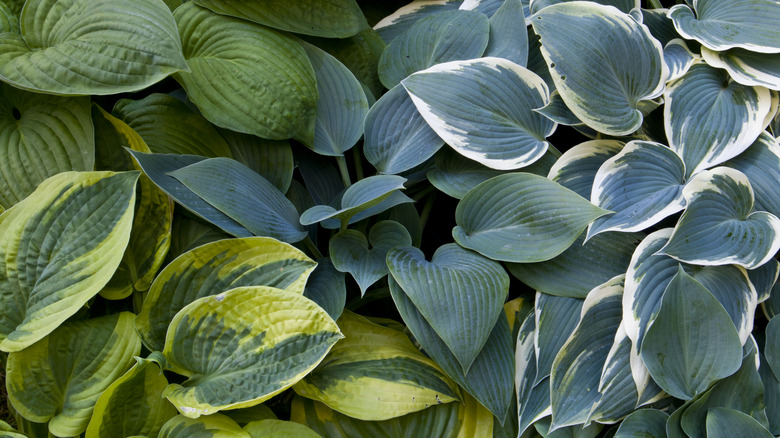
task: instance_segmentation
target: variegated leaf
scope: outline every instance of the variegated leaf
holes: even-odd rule
[[[624,146],[623,142],[616,140],[591,140],[576,145],[564,153],[549,171],[547,178],[578,194],[585,199],[590,199],[594,180],[598,170],[603,163],[621,151]]]
[[[703,59],[711,66],[727,70],[731,78],[742,85],[751,86],[760,86],[775,90],[780,90],[780,55],[759,53],[739,48],[734,48],[726,51],[716,52],[703,46],[701,50]]]
[[[757,140],[744,152],[724,164],[738,170],[747,176],[753,189],[755,197],[754,209],[758,211],[766,211],[776,216],[780,215],[780,196],[776,189],[776,181],[780,180],[780,146],[777,139],[764,130],[759,136]]]

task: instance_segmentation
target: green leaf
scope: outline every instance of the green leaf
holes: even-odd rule
[[[748,271],[748,277],[750,282],[756,290],[757,298],[757,302],[761,303],[765,301],[770,297],[771,291],[780,274],[780,263],[775,259],[773,259],[758,268]]]
[[[181,384],[170,384],[163,393],[185,416],[195,418],[222,410],[256,405],[289,388],[312,370],[342,336],[336,324],[325,311],[299,293],[266,286],[249,286],[237,288],[215,295],[197,299],[178,312],[171,322],[167,333],[163,353],[168,368],[189,378]]]
[[[57,436],[77,436],[86,430],[96,402],[103,391],[130,368],[133,362],[133,356],[140,353],[141,344],[133,326],[133,316],[129,311],[90,320],[66,323],[45,338],[24,350],[12,353],[8,356],[7,369],[7,384],[9,401],[15,410],[26,419],[40,423],[48,422],[49,432]]]
[[[378,70],[380,80],[386,88],[391,89],[412,73],[425,69],[434,65],[450,61],[478,58],[482,56],[488,44],[489,36],[489,22],[487,16],[478,12],[459,10],[452,10],[435,13],[420,19],[411,28],[389,43],[379,59]]]
[[[780,32],[775,25],[780,18],[780,5],[771,0],[734,0],[725,3],[717,0],[699,0],[694,3],[695,12],[687,5],[676,5],[669,10],[668,14],[678,32],[687,39],[695,39],[711,50],[721,51],[736,47],[744,48],[754,52],[767,53],[780,53]]]
[[[29,0],[25,5],[20,18],[22,34],[8,33],[0,35],[0,80],[25,90],[63,95],[113,94],[144,89],[173,73],[187,69],[176,27],[170,11],[162,2],[150,0]]]
[[[212,295],[241,286],[271,286],[285,289],[301,294],[307,279],[316,264],[303,253],[290,245],[265,237],[251,237],[249,238],[219,240],[196,248],[178,257],[161,271],[150,288],[136,320],[136,326],[145,345],[152,351],[162,350],[166,332],[171,321],[180,309],[199,298]]]
[[[356,230],[345,230],[332,237],[329,242],[329,252],[335,268],[340,271],[350,273],[359,285],[362,296],[370,286],[388,274],[388,267],[385,261],[388,251],[397,246],[407,246],[412,245],[412,240],[407,230],[399,223],[392,221],[379,221],[371,229],[367,240],[364,234]],[[372,246],[369,250],[369,241]]]
[[[604,363],[598,386],[600,397],[597,403],[592,407],[588,416],[587,422],[596,421],[603,423],[617,423],[637,407],[639,394],[633,376],[631,365],[632,341],[627,336],[624,328],[621,322],[618,328],[614,341]]]
[[[724,308],[704,286],[683,271],[682,266],[667,287],[654,323],[649,327],[642,343],[641,356],[655,382],[668,393],[677,398],[688,400],[705,391],[712,383],[737,371],[742,361],[742,350],[739,336]]]
[[[293,153],[289,142],[269,140],[255,136],[219,128],[220,135],[226,140],[231,151],[233,158],[261,175],[270,182],[283,193],[287,193],[293,177],[294,165]]]
[[[353,35],[366,28],[368,25],[358,4],[353,0],[305,0],[292,3],[282,0],[266,0],[259,2],[248,2],[240,0],[194,0],[196,4],[208,8],[217,13],[240,18],[267,26],[286,31],[300,34],[334,38],[344,38]]]
[[[416,308],[457,359],[465,375],[488,338],[502,312],[509,286],[509,278],[500,264],[453,244],[448,244],[438,248],[429,263],[420,249],[409,246],[394,247],[387,254],[387,265],[392,276]]]
[[[632,413],[623,420],[615,434],[615,438],[666,438],[666,422],[669,416],[667,413],[659,410],[646,408],[637,410]]]
[[[660,252],[683,262],[704,265],[738,264],[750,269],[760,266],[773,257],[780,247],[780,219],[770,213],[753,211],[754,197],[753,190],[746,176],[737,170],[724,167],[720,167],[709,171],[702,171],[686,185],[683,191],[687,204],[686,210],[679,220],[666,246]]]
[[[10,32],[15,33],[20,33],[19,21],[19,17],[17,13],[8,5],[4,2],[0,2],[0,33]]]
[[[235,421],[224,415],[218,414],[205,416],[195,419],[187,417],[183,415],[177,415],[166,422],[159,434],[158,438],[188,438],[192,437],[205,438],[251,438],[248,432],[243,430]]]
[[[554,132],[557,124],[532,110],[544,106],[549,100],[549,90],[541,78],[527,69],[503,58],[480,58],[471,60],[455,61],[439,64],[414,74],[402,81],[417,109],[434,131],[449,145],[461,154],[486,166],[501,170],[509,170],[527,166],[543,156],[550,144],[544,139]]]
[[[564,125],[576,126],[584,126],[582,122],[571,111],[566,105],[558,90],[553,89],[553,90],[550,94],[550,100],[542,107],[534,109],[534,110],[556,123]]]
[[[780,143],[769,133],[764,130],[750,147],[738,156],[725,163],[726,166],[739,170],[747,176],[754,191],[755,199],[754,209],[758,211],[766,211],[775,215],[780,215],[780,196],[776,189],[776,181],[780,180]]]
[[[780,433],[780,402],[780,381],[768,365],[763,355],[759,354],[760,361],[759,372],[764,388],[764,400],[766,407],[766,413],[771,432],[776,435]]]
[[[337,320],[343,311],[346,303],[347,292],[344,273],[337,271],[330,258],[325,257],[318,259],[316,268],[312,272],[306,283],[303,295],[315,302],[326,311],[330,315],[332,319]]]
[[[711,66],[727,70],[731,78],[742,85],[751,86],[762,86],[774,90],[780,90],[780,56],[753,52],[744,49],[736,48],[721,52],[717,52],[701,47],[702,58]]]
[[[345,312],[337,322],[345,339],[338,343],[316,369],[293,387],[297,394],[322,402],[333,409],[357,419],[369,421],[381,421],[422,410],[434,405],[456,401],[460,398],[458,388],[435,363],[420,352],[403,332],[373,323],[367,319],[351,312]]]
[[[451,10],[457,10],[462,3],[462,0],[414,0],[410,3],[401,7],[393,13],[385,17],[377,23],[374,27],[386,43],[390,42],[400,35],[404,33],[415,24],[423,18],[441,12]]]
[[[296,138],[309,145],[313,144],[318,95],[315,74],[303,48],[291,37],[263,26],[239,19],[216,14],[191,2],[177,8],[174,14],[184,48],[184,54],[191,72],[182,72],[175,76],[185,89],[188,96],[208,120],[221,127],[270,139]],[[214,78],[221,78],[215,83]]]
[[[301,424],[293,422],[274,419],[264,419],[266,420],[253,421],[242,428],[249,434],[251,438],[320,438],[320,435],[309,428]]]
[[[600,132],[611,135],[625,135],[637,130],[642,125],[643,117],[638,108],[639,101],[656,98],[663,92],[666,73],[662,48],[659,42],[653,38],[648,29],[635,21],[632,17],[613,8],[590,2],[565,2],[544,8],[531,17],[533,29],[542,39],[541,52],[548,65],[556,86],[566,104],[577,117],[588,126]],[[632,55],[616,57],[617,52]],[[601,44],[607,40],[614,44]]]
[[[750,146],[764,129],[764,120],[770,110],[771,100],[770,92],[762,87],[756,88],[743,86],[735,82],[728,83],[728,75],[725,71],[712,68],[701,62],[692,66],[686,74],[669,84],[665,93],[664,124],[670,146],[685,162],[687,176],[693,175],[701,170],[712,167],[738,155]]]
[[[583,300],[566,297],[560,297],[537,292],[535,302],[535,324],[537,329],[534,335],[534,344],[536,359],[536,375],[534,379],[534,384],[540,384],[544,378],[548,377],[552,371],[553,363],[560,350],[570,337],[579,324],[582,313]]]
[[[86,431],[86,437],[91,438],[126,436],[156,436],[164,424],[170,419],[177,415],[177,411],[167,400],[162,397],[162,393],[168,383],[157,364],[147,360],[139,358],[133,368],[113,382],[98,398],[90,421]]]
[[[484,56],[504,58],[524,67],[527,63],[528,53],[528,35],[525,27],[517,24],[525,22],[524,6],[521,0],[500,1],[500,6],[490,18],[490,38]]]
[[[306,237],[306,232],[298,221],[298,212],[292,203],[274,186],[263,177],[242,164],[229,158],[210,158],[168,173],[201,198],[243,226],[255,235],[271,237],[291,243],[298,242]]]
[[[713,408],[707,413],[706,426],[707,436],[713,438],[723,438],[737,436],[749,436],[757,438],[769,438],[773,436],[765,427],[752,417],[742,412],[726,408]]]
[[[515,377],[515,384],[518,407],[517,413],[518,417],[518,436],[521,436],[532,423],[545,416],[549,416],[551,412],[549,385],[549,378],[543,379],[542,383],[536,385],[537,367],[537,358],[534,344],[537,333],[535,313],[529,313],[518,330],[515,355],[516,360]],[[537,392],[538,388],[545,389]],[[510,411],[510,416],[515,413]]]
[[[548,178],[573,191],[586,199],[590,199],[593,182],[598,170],[602,164],[622,150],[624,143],[616,140],[591,140],[579,144],[566,151],[556,162],[550,170]]]
[[[0,339],[0,350],[7,352],[23,350],[48,334],[76,312],[105,286],[120,263],[130,236],[135,200],[135,187],[139,172],[114,173],[110,172],[66,172],[54,176],[41,183],[35,192],[0,216]]]
[[[636,0],[595,0],[594,2],[602,5],[613,6],[623,13],[627,14],[631,12],[632,10],[640,8],[640,1]],[[575,0],[532,0],[531,12],[535,13],[546,7],[556,4],[569,2]]]
[[[588,223],[609,212],[593,205],[572,191],[542,177],[525,173],[511,173],[498,176],[482,183],[467,193],[456,208],[455,217],[457,225],[453,230],[453,236],[460,245],[477,251],[486,256],[497,260],[522,263],[537,262],[551,259],[566,250],[584,230]]]
[[[780,318],[772,317],[766,328],[766,337],[764,353],[767,363],[775,374],[775,375],[780,374]]]
[[[95,159],[95,143],[93,135],[93,125],[90,115],[90,99],[85,97],[64,97],[50,96],[22,91],[5,84],[0,84],[0,153],[4,158],[0,162],[0,207],[9,208],[29,195],[46,178],[65,171],[92,171]]]

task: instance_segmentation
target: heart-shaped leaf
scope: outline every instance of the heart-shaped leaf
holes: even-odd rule
[[[482,183],[467,193],[457,206],[455,216],[457,225],[453,230],[453,236],[460,245],[477,251],[486,256],[496,260],[522,263],[537,262],[551,259],[566,250],[582,232],[590,221],[609,212],[593,205],[572,191],[543,177],[526,173],[511,173],[498,176]]]
[[[703,59],[711,66],[727,70],[733,80],[743,85],[750,86],[762,86],[774,90],[780,90],[780,57],[775,54],[769,54],[757,53],[743,49],[736,48],[721,52],[715,52],[703,46],[701,50]]]
[[[397,246],[412,246],[412,240],[407,230],[399,222],[389,221],[380,221],[371,228],[368,239],[358,230],[345,230],[332,237],[329,243],[329,252],[335,268],[340,271],[350,273],[357,282],[362,294],[374,283],[388,274],[388,267],[385,260],[389,250]]]
[[[0,35],[0,80],[22,89],[61,95],[113,94],[144,89],[173,73],[187,69],[176,27],[170,11],[162,2],[151,0],[33,0],[26,2],[20,18],[21,34],[7,33]]]
[[[659,42],[652,37],[647,27],[641,25],[630,16],[614,8],[590,2],[565,2],[546,7],[531,17],[533,29],[542,39],[541,52],[549,67],[553,80],[565,103],[577,117],[588,126],[600,132],[612,135],[625,135],[637,130],[642,125],[643,117],[638,108],[639,101],[657,98],[663,91],[666,74],[662,48]],[[617,52],[631,54],[631,56],[614,56]],[[607,40],[615,43],[607,45],[601,43]]]
[[[550,100],[547,86],[541,78],[529,70],[503,58],[480,58],[463,61],[453,61],[436,65],[404,79],[402,83],[422,116],[435,132],[449,145],[461,154],[486,166],[501,170],[515,169],[527,166],[543,156],[550,144],[544,139],[553,133],[557,125],[549,119],[532,110],[543,106]]]
[[[579,144],[566,151],[556,162],[550,170],[547,178],[573,191],[586,199],[590,199],[594,180],[597,173],[602,164],[622,150],[624,143],[616,140],[591,140]]]
[[[766,211],[776,215],[780,215],[780,194],[776,189],[776,181],[780,180],[780,146],[777,139],[764,130],[750,147],[738,156],[725,163],[726,166],[739,170],[747,176],[754,191],[755,199],[754,209],[758,211]]]
[[[710,410],[707,414],[706,421],[706,429],[707,437],[716,438],[724,438],[736,436],[749,436],[757,438],[770,438],[775,436],[767,430],[765,426],[749,415],[734,409],[715,407]]]

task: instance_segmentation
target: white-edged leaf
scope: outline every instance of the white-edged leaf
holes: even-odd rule
[[[622,12],[627,14],[633,10],[640,8],[640,0],[593,0],[593,2],[607,6],[613,6]],[[532,13],[535,13],[546,7],[556,4],[569,2],[575,0],[531,0],[531,4],[530,9]]]
[[[573,191],[586,199],[590,199],[592,191],[592,185],[598,170],[603,163],[620,152],[624,145],[622,141],[605,139],[607,140],[591,140],[576,145],[564,153],[552,167],[547,178]]]
[[[711,66],[727,70],[734,81],[747,86],[762,86],[774,90],[780,90],[780,57],[776,54],[768,54],[758,53],[738,48],[717,52],[701,47],[702,58]]]
[[[583,125],[581,120],[566,106],[566,104],[557,89],[552,91],[549,102],[545,106],[533,110],[559,124],[571,126],[576,125]]]
[[[683,39],[675,38],[667,43],[664,47],[664,59],[669,69],[669,74],[667,82],[677,79],[685,74],[700,56],[696,55],[688,48],[687,44]]]
[[[582,314],[583,300],[566,297],[560,297],[537,292],[534,305],[535,324],[537,328],[534,334],[533,344],[535,352],[536,364],[536,376],[533,381],[535,385],[541,384],[542,380],[550,375],[555,358],[563,346],[567,341],[579,323]]]
[[[405,32],[416,23],[424,17],[440,12],[450,10],[457,10],[461,4],[463,0],[413,0],[413,1],[401,7],[393,13],[380,20],[374,27],[374,28],[386,43],[390,43],[394,39]]]
[[[547,400],[533,410],[532,394],[536,385],[537,361],[534,345],[536,334],[535,313],[529,313],[518,330],[515,353],[515,380],[516,396],[518,403],[518,414],[519,434],[523,433],[530,425],[540,417],[541,413],[550,409],[549,396],[549,390],[547,391]],[[549,379],[546,382],[549,389]],[[547,411],[546,415],[551,414]]]
[[[764,130],[750,147],[738,156],[725,163],[726,166],[739,170],[747,176],[754,191],[755,199],[754,210],[770,212],[776,216],[780,215],[780,195],[776,188],[776,184],[780,179],[780,145],[777,139]]]
[[[609,424],[618,422],[635,409],[638,399],[638,392],[633,379],[630,361],[632,342],[627,336],[621,323],[615,335],[613,343],[605,361],[598,387],[600,398],[590,411],[587,422],[596,421]]]
[[[770,297],[772,289],[780,274],[780,261],[773,259],[761,266],[747,272],[749,280],[756,290],[757,302],[761,303],[765,301]]]

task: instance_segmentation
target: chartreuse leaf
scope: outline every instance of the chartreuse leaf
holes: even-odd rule
[[[754,209],[758,211],[766,211],[775,215],[780,215],[780,195],[775,188],[775,183],[780,177],[780,145],[775,137],[764,130],[750,147],[738,156],[725,163],[726,166],[739,170],[747,176],[754,191],[755,199]]]
[[[754,197],[753,190],[746,176],[740,172],[730,168],[721,167],[708,171],[702,171],[693,179],[687,183],[683,191],[687,204],[686,210],[680,218],[668,243],[661,252],[683,262],[704,265],[738,264],[750,269],[760,266],[773,257],[780,247],[780,219],[768,212],[753,211]]]
[[[237,288],[215,295],[197,299],[178,312],[170,324],[162,353],[166,368],[187,376],[188,380],[180,384],[170,384],[163,393],[183,415],[193,418],[214,413],[220,410],[252,406],[260,403],[292,386],[315,367],[342,336],[336,324],[323,309],[299,293],[266,286],[248,286]]]
[[[572,244],[590,222],[609,212],[591,204],[580,196],[559,184],[542,177],[526,173],[510,173],[495,177],[478,185],[464,196],[456,208],[455,217],[457,225],[453,230],[453,236],[460,245],[477,251],[486,256],[497,260],[522,263],[536,262],[548,260],[562,253]]]
[[[156,93],[139,100],[122,99],[117,102],[112,110],[112,114],[127,124],[143,138],[151,152],[170,154],[184,154],[208,157],[232,157],[231,150],[226,142],[217,131],[203,116],[189,108],[186,104],[170,95]]]
[[[373,27],[387,44],[398,36],[404,33],[416,23],[426,16],[449,10],[457,10],[462,3],[462,0],[414,0],[410,3],[401,7],[393,13],[385,17]]]
[[[724,438],[738,436],[749,436],[757,438],[769,438],[774,436],[763,425],[754,418],[742,412],[732,409],[716,407],[707,412],[706,427],[707,437],[716,438]]]
[[[237,161],[227,158],[210,158],[168,173],[201,198],[243,226],[255,235],[272,237],[287,242],[294,243],[304,239],[307,234],[299,222],[297,208],[276,187],[263,177]]]
[[[320,435],[315,432],[311,429],[301,424],[290,421],[286,421],[275,419],[267,419],[250,422],[242,428],[249,434],[250,438],[320,438]]]
[[[683,76],[700,57],[692,52],[689,48],[684,39],[676,38],[667,43],[664,47],[664,59],[669,69],[669,75],[666,82],[675,80]]]
[[[430,262],[426,261],[422,251],[412,246],[393,247],[387,254],[387,265],[391,274],[404,293],[458,360],[461,365],[464,374],[468,374],[469,368],[483,347],[503,310],[509,286],[509,277],[499,264],[478,254],[454,244],[448,244],[438,248]]]
[[[140,354],[141,343],[133,327],[133,316],[129,311],[103,317],[82,321],[66,323],[38,342],[24,350],[12,353],[8,356],[6,380],[9,400],[16,411],[30,421],[41,423],[48,422],[49,431],[56,436],[78,436],[86,430],[96,402],[101,394],[133,364],[133,356]]]
[[[93,438],[125,436],[156,436],[164,424],[170,419],[177,415],[176,409],[161,395],[168,383],[157,364],[147,360],[139,358],[133,368],[113,382],[98,398],[90,421],[86,431],[86,437]]]
[[[0,350],[7,352],[18,351],[28,347],[48,334],[76,312],[105,286],[120,263],[131,232],[138,172],[65,172],[47,179],[27,198],[2,214],[0,218],[0,339]]]
[[[614,156],[622,150],[624,143],[616,140],[591,140],[579,144],[566,151],[552,167],[547,178],[573,191],[586,199],[590,199],[593,183],[598,170],[604,162]]]
[[[668,14],[678,32],[687,39],[695,39],[711,50],[720,51],[738,47],[761,53],[780,53],[780,32],[775,24],[780,18],[780,6],[774,0],[736,0],[725,2],[714,0],[696,0],[693,4],[693,10],[686,4],[676,5],[669,10]]]
[[[642,125],[643,117],[638,108],[639,102],[657,97],[663,92],[666,73],[662,48],[659,42],[653,38],[648,29],[638,23],[630,16],[610,7],[590,2],[565,2],[546,7],[531,17],[533,29],[542,39],[541,52],[549,67],[554,83],[565,103],[577,117],[588,126],[602,133],[613,135],[625,135],[637,130]],[[601,44],[607,39],[615,44]],[[632,54],[615,57],[616,53]]]
[[[664,123],[670,148],[683,158],[688,176],[723,162],[738,155],[752,144],[764,129],[764,120],[769,112],[771,104],[770,91],[762,87],[747,87],[735,82],[728,82],[728,73],[700,62],[692,66],[685,75],[669,84],[664,95],[666,103],[664,107]]]
[[[376,324],[356,314],[346,311],[337,322],[345,339],[339,342],[317,368],[292,387],[297,394],[319,401],[344,414],[360,420],[379,421],[397,417],[425,409],[434,405],[458,401],[460,397],[458,388],[435,363],[420,352],[403,332]]]
[[[206,438],[251,438],[248,432],[244,430],[234,421],[225,415],[219,414],[214,414],[207,416],[203,416],[196,419],[190,418],[183,415],[178,415],[172,418],[164,424],[158,436],[160,438],[187,438],[191,437]]]
[[[769,55],[738,48],[717,52],[702,46],[701,51],[703,59],[711,66],[727,70],[731,78],[742,85],[751,86],[762,86],[774,90],[780,90],[780,58],[776,55]]]
[[[19,33],[20,31],[18,14],[13,11],[5,2],[0,2],[0,33],[10,32],[15,33]]]
[[[358,230],[345,230],[332,237],[329,242],[329,252],[335,268],[340,271],[350,273],[357,282],[362,294],[373,284],[388,274],[388,268],[385,260],[388,252],[391,248],[398,246],[412,246],[412,240],[407,230],[398,222],[386,220],[378,222],[371,228],[368,238]]]
[[[615,438],[666,438],[666,422],[669,416],[667,413],[659,410],[646,408],[637,410],[626,417],[620,424],[619,428],[615,434]]]
[[[307,279],[315,266],[315,262],[292,246],[267,237],[252,237],[239,239],[225,239],[203,245],[181,255],[163,269],[152,284],[136,320],[136,326],[145,345],[152,351],[162,350],[166,332],[170,322],[179,310],[196,299],[241,286],[269,286],[286,289],[301,294]]]
[[[576,328],[556,356],[552,366],[550,386],[552,407],[552,429],[587,423],[591,410],[601,397],[599,392],[602,371],[613,343],[622,318],[622,298],[624,277],[621,275],[610,280],[594,289],[586,298],[582,308],[580,320]]]
[[[680,157],[667,147],[658,143],[646,141],[631,141],[616,155],[605,162],[599,169],[595,177],[590,201],[594,204],[616,214],[599,217],[588,228],[588,239],[604,231],[618,231],[625,232],[640,231],[683,209],[686,203],[682,193],[686,177],[685,165]]]
[[[550,144],[544,139],[553,133],[557,125],[549,119],[532,110],[543,106],[550,100],[547,86],[541,78],[529,70],[503,58],[480,58],[463,61],[455,61],[439,64],[414,74],[402,81],[417,109],[434,131],[449,145],[461,154],[488,167],[501,170],[515,169],[527,166],[543,156]]]
[[[444,141],[430,127],[420,114],[403,86],[399,83],[382,96],[369,110],[365,120],[365,135],[363,150],[365,157],[380,173],[395,174],[408,170],[422,163],[431,157],[444,145]]]
[[[482,56],[488,44],[489,36],[489,20],[483,13],[463,10],[453,10],[435,13],[420,19],[411,28],[389,43],[379,59],[378,68],[379,77],[383,85],[389,89],[395,86],[412,73],[425,69],[434,65],[451,61],[478,58]]]
[[[7,209],[29,195],[46,178],[65,171],[93,171],[95,151],[92,122],[89,112],[89,97],[60,97],[26,92],[4,84],[0,84],[0,153],[4,158],[0,163],[0,207]]]
[[[208,120],[221,127],[270,139],[296,138],[309,145],[313,144],[318,95],[315,74],[303,48],[291,37],[260,25],[243,20],[216,14],[189,2],[177,8],[174,14],[184,48],[184,54],[191,72],[183,72],[175,76],[185,89],[188,96]]]
[[[524,6],[522,0],[511,0],[499,2],[500,6],[490,18],[490,37],[484,56],[504,58],[524,67],[527,63],[528,51],[528,35],[526,27],[517,24],[525,22]]]
[[[739,336],[724,308],[704,286],[686,273],[679,265],[677,273],[667,287],[654,323],[648,328],[641,347],[641,356],[655,382],[673,397],[689,400],[703,392],[715,381],[730,375],[739,369],[742,359],[742,350]]]
[[[344,38],[355,34],[369,26],[357,3],[353,0],[307,0],[291,3],[280,0],[276,0],[257,2],[247,2],[240,0],[195,0],[196,4],[208,8],[217,13],[240,18],[274,28],[295,33],[332,38]]]
[[[317,47],[307,43],[301,43],[314,69],[319,95],[314,140],[311,148],[320,155],[340,156],[346,151],[353,147],[363,134],[363,124],[370,105],[360,83],[346,66],[328,53]]]
[[[143,89],[178,71],[187,69],[176,27],[170,11],[162,2],[151,0],[132,1],[128,0],[37,0],[26,2],[20,18],[21,34],[7,33],[0,36],[0,80],[25,90],[63,95],[112,94]]]
[[[0,437],[5,438],[26,438],[28,436],[20,433],[6,422],[1,420],[0,421]],[[0,7],[2,7],[2,3],[0,3]]]

